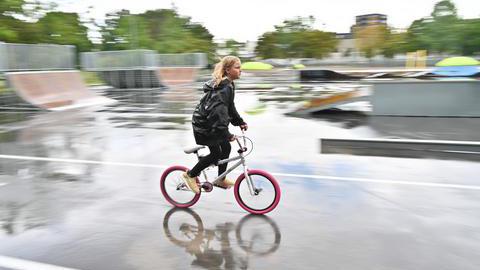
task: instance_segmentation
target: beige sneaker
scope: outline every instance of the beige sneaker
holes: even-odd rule
[[[194,193],[198,194],[200,193],[200,189],[197,183],[196,178],[197,177],[189,177],[187,173],[186,172],[182,174],[182,178],[185,183]]]
[[[235,185],[235,180],[227,179],[229,178],[225,178],[222,180],[219,179],[213,182],[213,184],[214,186],[219,187],[224,189],[228,189]]]

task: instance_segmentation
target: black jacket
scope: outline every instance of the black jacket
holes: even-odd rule
[[[235,91],[235,85],[227,79],[224,79],[218,86],[214,87],[214,80],[206,82],[203,87],[204,95],[195,110],[192,119],[193,130],[196,143],[200,145],[216,145],[228,140],[231,135],[228,129],[229,122],[236,126],[239,126],[245,123],[237,111],[234,103]]]

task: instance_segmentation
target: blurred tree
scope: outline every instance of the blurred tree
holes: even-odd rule
[[[408,51],[407,46],[408,46],[407,41],[407,33],[393,33],[390,31],[388,31],[385,42],[384,43],[381,47],[382,54],[386,57],[391,58],[398,54],[406,53]]]
[[[267,32],[262,35],[259,39],[255,48],[255,51],[258,56],[265,58],[285,58],[286,56],[284,50],[285,50],[285,46],[281,47],[282,45],[279,41],[278,33],[272,32]]]
[[[23,6],[26,2],[23,0],[0,0],[0,41],[9,42],[17,42],[19,38],[19,31],[22,27],[21,21],[13,17],[13,15],[23,13]]]
[[[92,47],[92,43],[88,38],[88,28],[82,24],[77,13],[53,12],[49,12],[36,23],[39,33],[39,42],[44,43],[56,44],[75,45],[78,52],[90,51]]]
[[[286,20],[280,25],[275,26],[275,31],[264,33],[259,39],[255,51],[258,56],[265,58],[322,58],[335,50],[338,41],[333,33],[324,32],[313,28],[314,20],[313,16],[307,17],[300,17],[290,20]]]
[[[414,21],[409,28],[407,36],[408,49],[411,51],[416,50],[427,50],[430,52],[456,54],[462,53],[463,43],[467,41],[463,39],[465,28],[461,26],[469,27],[464,24],[462,19],[458,17],[456,8],[453,2],[447,0],[443,0],[435,4],[435,5],[430,18],[426,18]]]
[[[105,25],[101,27],[101,33],[103,41],[103,50],[123,50],[133,48],[133,42],[131,42],[133,36],[131,23],[131,16],[129,10],[122,10],[112,13],[108,13],[106,16]]]
[[[461,40],[459,40],[459,33],[456,31],[458,27],[456,26],[461,22],[457,15],[456,7],[450,0],[444,0],[437,3],[434,7],[432,14],[433,21],[428,25],[426,33],[431,41],[431,50],[437,52],[458,53],[459,51]]]
[[[408,29],[406,37],[407,41],[407,51],[412,51],[424,49],[430,51],[433,40],[431,40],[431,36],[427,34],[429,27],[429,23],[431,23],[431,19],[420,19],[413,22]]]
[[[24,5],[26,1],[24,0],[3,0],[1,1],[0,2],[0,16],[9,16],[13,14],[18,14],[23,12],[23,5]]]
[[[454,3],[449,0],[443,0],[436,3],[432,12],[431,15],[434,19],[435,20],[439,19],[452,18],[457,18],[457,10],[454,4]]]
[[[219,46],[219,48],[224,50],[226,55],[230,55],[239,56],[241,50],[245,47],[245,43],[239,42],[233,39],[227,39],[223,44]]]
[[[459,38],[460,43],[459,50],[462,55],[476,55],[480,54],[480,19],[470,19],[468,20],[464,20],[457,25],[457,31]]]
[[[2,0],[0,3],[0,41],[15,43],[37,43],[42,41],[38,24],[32,22],[37,20],[56,8],[56,4],[53,3],[41,2],[37,0]]]
[[[385,45],[391,33],[390,29],[384,25],[368,25],[361,27],[357,28],[354,32],[355,44],[356,48],[366,56],[364,57],[371,58],[378,54],[382,53],[385,48]]]
[[[192,23],[189,17],[180,17],[174,9],[161,9],[148,11],[142,14],[134,15],[125,10],[115,13],[107,14],[106,22],[101,31],[103,39],[103,49],[108,50],[141,49],[151,49],[163,53],[207,52],[213,54],[215,50],[215,46],[213,42],[213,37],[206,28],[199,24]]]

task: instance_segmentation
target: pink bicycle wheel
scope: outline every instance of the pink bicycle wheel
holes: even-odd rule
[[[241,207],[245,210],[253,214],[265,214],[276,208],[280,200],[281,192],[279,185],[273,176],[266,172],[261,170],[249,170],[248,174],[252,181],[256,189],[253,193],[251,192],[244,174],[242,174],[238,177],[234,187],[235,198]]]
[[[162,175],[160,181],[160,188],[165,199],[170,203],[176,207],[183,208],[187,208],[195,204],[199,199],[201,193],[196,194],[189,189],[184,182],[182,178],[182,174],[188,170],[185,166],[173,166],[166,169]],[[197,181],[198,184],[198,178]]]

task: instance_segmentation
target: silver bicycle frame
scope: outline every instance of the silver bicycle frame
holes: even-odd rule
[[[239,161],[229,168],[223,173],[217,177],[212,181],[215,181],[221,179],[222,179],[229,173],[241,165],[243,165],[243,169],[244,173],[250,193],[253,197],[255,194],[255,187],[253,183],[253,182],[248,174],[248,167],[247,167],[245,158],[243,154],[244,153],[239,153],[239,155],[235,157],[222,160],[218,161],[216,166],[227,163],[232,161],[239,160]],[[209,183],[205,170],[202,173],[207,183],[208,181]],[[237,137],[236,140],[241,150],[243,148],[238,139]],[[198,152],[196,152],[198,159],[200,159]],[[244,138],[244,145],[246,145],[245,136]]]

